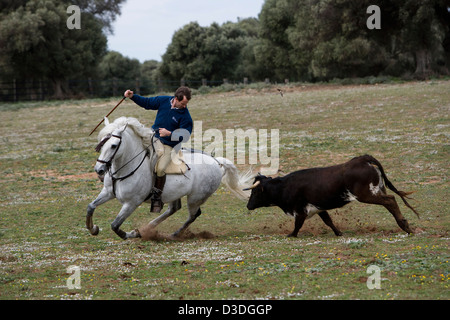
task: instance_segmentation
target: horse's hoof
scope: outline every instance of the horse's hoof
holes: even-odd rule
[[[172,233],[168,238],[168,239],[173,240],[180,240],[180,232],[177,231],[177,232]]]
[[[99,234],[99,227],[96,225],[94,225],[92,229],[89,230],[92,236],[93,235],[95,236]]]
[[[142,238],[142,237],[138,229],[136,229],[129,232],[128,232],[126,237],[127,239],[134,238]]]

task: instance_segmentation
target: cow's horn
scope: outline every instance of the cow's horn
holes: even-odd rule
[[[247,191],[255,188],[262,182],[260,181],[256,181],[251,187],[243,189],[243,191]]]

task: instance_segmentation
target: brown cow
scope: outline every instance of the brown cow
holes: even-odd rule
[[[296,237],[305,220],[318,213],[322,219],[334,232],[338,236],[343,235],[333,223],[327,211],[332,209],[339,208],[355,200],[365,203],[383,205],[393,215],[401,229],[408,233],[413,233],[408,223],[401,213],[394,196],[386,193],[385,185],[391,190],[401,197],[406,206],[411,209],[419,218],[418,212],[406,201],[407,196],[413,192],[398,191],[388,179],[380,162],[370,155],[365,155],[351,159],[345,163],[329,167],[313,168],[293,172],[283,177],[272,178],[260,175],[256,177],[253,186],[246,190],[252,190],[247,206],[250,211],[259,207],[278,206],[286,213],[295,217],[295,228],[289,236]]]

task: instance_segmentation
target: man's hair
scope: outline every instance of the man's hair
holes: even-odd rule
[[[175,97],[176,97],[178,101],[182,101],[184,99],[184,95],[188,101],[191,99],[191,91],[188,87],[184,86],[182,86],[177,89],[175,93]]]

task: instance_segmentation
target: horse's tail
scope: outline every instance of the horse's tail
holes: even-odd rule
[[[231,161],[225,158],[219,157],[215,159],[219,162],[223,169],[223,174],[222,181],[233,194],[238,198],[246,201],[249,199],[251,191],[243,191],[243,189],[247,188],[252,185],[254,178],[254,174],[251,173],[251,170],[245,173],[240,173],[239,171]]]

